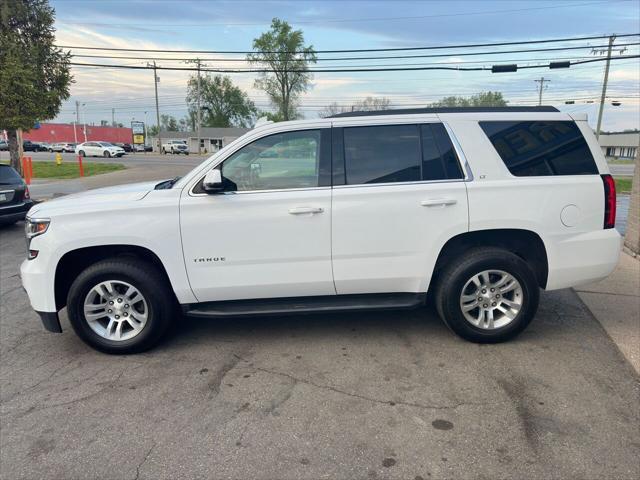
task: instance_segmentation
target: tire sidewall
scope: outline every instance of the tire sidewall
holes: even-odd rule
[[[456,270],[447,286],[441,312],[447,325],[464,338],[473,341],[488,343],[504,341],[518,334],[529,324],[536,312],[539,296],[539,289],[534,275],[524,261],[512,255],[506,255],[502,258],[498,257],[487,257],[461,266]],[[514,320],[503,327],[491,330],[483,330],[473,325],[466,320],[460,306],[460,297],[463,288],[469,279],[485,270],[502,270],[513,276],[521,285],[524,297],[520,311]]]
[[[79,275],[71,287],[68,295],[67,306],[69,320],[76,334],[84,341],[98,350],[109,353],[134,353],[152,347],[166,329],[168,322],[166,307],[166,297],[159,292],[155,292],[154,288],[130,269],[116,268],[104,268],[100,269],[90,267]],[[129,283],[139,290],[146,300],[148,311],[147,321],[141,332],[133,338],[123,341],[114,341],[103,338],[93,331],[86,320],[84,314],[84,301],[91,288],[99,283],[108,280],[119,280]]]

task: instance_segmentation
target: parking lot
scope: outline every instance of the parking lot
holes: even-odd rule
[[[176,319],[174,331],[159,348],[138,356],[108,356],[89,349],[75,336],[63,314],[63,334],[45,333],[20,286],[18,267],[25,254],[21,223],[0,230],[0,401],[1,405],[0,474],[5,479],[60,478],[163,479],[168,478],[398,478],[409,479],[450,478],[490,479],[503,478],[589,478],[634,479],[640,477],[640,450],[638,377],[594,317],[572,290],[543,293],[538,317],[520,338],[504,345],[480,346],[459,340],[438,320],[431,307],[409,311],[299,316],[221,321]]]

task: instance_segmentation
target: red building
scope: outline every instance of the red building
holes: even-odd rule
[[[71,124],[53,123],[41,123],[39,129],[33,129],[28,132],[23,132],[23,139],[35,142],[45,142],[49,143],[66,142],[75,142],[80,143],[85,141],[84,125],[80,124],[76,125]],[[113,143],[131,143],[133,139],[131,128],[125,128],[101,126],[86,125],[86,141],[103,141]]]

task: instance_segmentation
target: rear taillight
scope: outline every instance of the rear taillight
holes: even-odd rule
[[[615,228],[616,210],[616,195],[615,182],[612,176],[608,174],[601,175],[604,186],[604,198],[605,202],[604,217],[604,229]]]
[[[26,199],[30,199],[30,193],[28,187],[25,186],[25,189],[23,198]]]

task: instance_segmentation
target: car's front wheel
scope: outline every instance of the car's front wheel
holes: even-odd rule
[[[84,158],[86,155],[84,151],[82,150],[80,150],[79,153],[80,156]]]
[[[110,152],[106,150],[103,152],[103,156],[106,158],[110,158],[111,156]]]
[[[137,353],[148,349],[157,344],[167,329],[175,311],[175,304],[171,290],[162,273],[153,265],[133,259],[117,257],[99,262],[85,269],[74,281],[68,293],[67,302],[68,317],[73,328],[79,337],[90,346],[106,353],[117,354]]]
[[[450,263],[440,274],[435,291],[435,299],[436,307],[443,321],[457,334],[467,340],[479,343],[497,343],[513,338],[524,330],[534,317],[538,306],[539,296],[539,287],[534,273],[529,265],[522,259],[513,253],[503,249],[489,247],[473,249],[466,252],[463,257]]]

